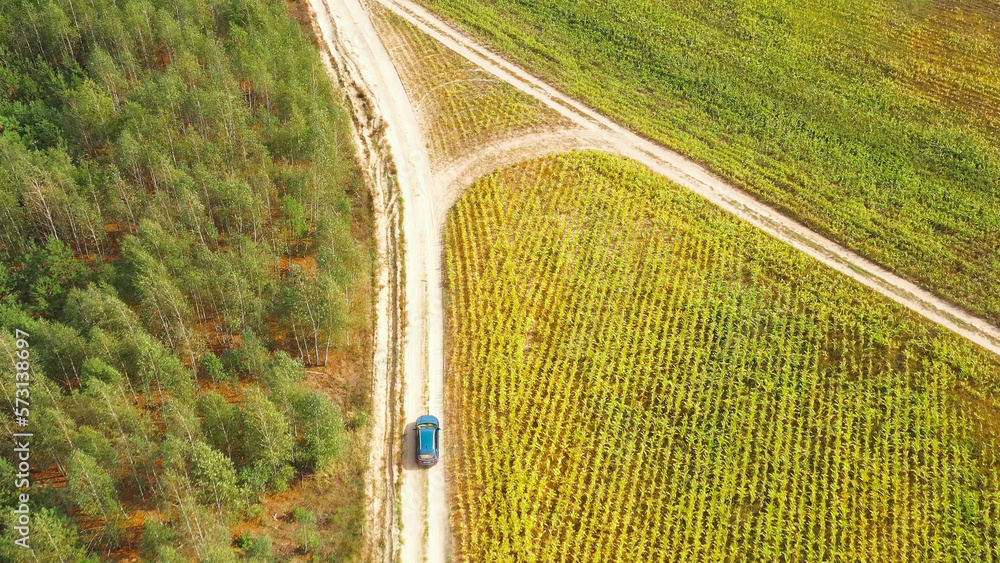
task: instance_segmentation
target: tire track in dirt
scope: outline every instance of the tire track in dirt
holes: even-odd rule
[[[372,103],[373,94],[363,80],[354,62],[335,39],[336,33],[327,14],[325,5],[317,1],[309,3],[315,34],[318,40],[328,72],[339,84],[352,111],[352,131],[356,152],[372,202],[378,268],[375,281],[372,398],[372,430],[368,472],[365,478],[366,509],[365,540],[368,560],[388,563],[394,560],[398,544],[398,520],[396,516],[398,463],[393,462],[401,453],[396,444],[394,427],[398,425],[399,414],[397,405],[399,364],[400,316],[399,287],[401,280],[399,211],[394,162],[385,141],[385,122]]]

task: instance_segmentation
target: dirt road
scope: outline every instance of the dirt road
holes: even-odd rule
[[[381,387],[376,373],[374,418],[375,434],[369,490],[374,499],[367,533],[371,542],[381,545],[378,560],[444,562],[450,558],[450,536],[446,476],[447,453],[438,466],[428,471],[413,468],[412,442],[400,447],[416,416],[429,412],[441,418],[446,448],[448,427],[443,406],[443,326],[441,229],[448,209],[475,179],[497,168],[529,158],[575,149],[597,149],[629,157],[699,194],[728,211],[846,275],[993,352],[1000,355],[1000,330],[765,206],[688,159],[629,131],[477,44],[474,40],[409,0],[376,0],[481,68],[539,100],[570,120],[574,126],[562,131],[529,134],[478,148],[474,155],[433,175],[424,137],[415,110],[361,0],[309,0],[326,47],[348,59],[357,80],[363,83],[366,101],[355,105],[356,112],[373,112],[388,128],[370,127],[366,134],[383,136],[395,168],[396,190],[384,204],[384,215],[395,214],[394,197],[402,204],[399,232],[403,242],[388,240],[388,257],[398,256],[398,286],[393,286],[402,316],[399,332],[386,336],[386,357],[398,359],[400,380],[394,395],[391,380]],[[395,411],[397,395],[403,411]],[[379,327],[393,323],[380,318]],[[398,497],[390,490],[398,483]]]
[[[432,175],[423,132],[391,60],[359,0],[309,0],[321,38],[330,52],[343,54],[364,86],[372,108],[361,108],[376,115],[387,127],[367,134],[383,136],[391,159],[395,164],[396,196],[402,208],[401,235],[404,246],[386,252],[387,257],[401,254],[401,276],[398,300],[403,317],[396,341],[388,343],[388,355],[397,357],[402,377],[397,392],[380,387],[376,376],[373,417],[383,416],[389,437],[387,456],[372,455],[373,464],[400,465],[402,469],[398,474],[399,495],[384,494],[385,502],[399,505],[399,519],[392,517],[393,506],[383,507],[382,515],[369,519],[368,526],[398,527],[398,542],[377,531],[368,530],[369,542],[383,545],[372,547],[377,559],[410,562],[444,563],[448,552],[450,535],[445,474],[446,452],[442,451],[442,462],[430,469],[420,470],[415,467],[410,436],[413,421],[422,414],[436,414],[447,436],[447,422],[443,406],[443,320],[440,231],[430,190]],[[384,467],[372,467],[370,480],[377,486],[392,487],[396,485],[382,476],[395,474]],[[381,446],[377,419],[373,448]],[[386,202],[383,214],[392,214],[397,208]],[[393,416],[397,398],[402,406],[401,416]],[[385,319],[379,319],[376,326],[392,324]]]

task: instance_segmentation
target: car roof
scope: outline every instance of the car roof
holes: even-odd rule
[[[437,429],[428,427],[419,429],[419,449],[421,453],[433,451],[434,449],[434,435]]]

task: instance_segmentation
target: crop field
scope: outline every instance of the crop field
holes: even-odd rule
[[[374,23],[396,63],[396,67],[428,134],[432,164],[436,166],[470,154],[485,143],[506,139],[521,133],[565,124],[569,122],[533,98],[519,91],[465,60],[398,16],[374,2],[371,6]]]
[[[586,151],[526,162],[481,179],[452,211],[446,231],[450,353],[447,393],[452,410],[453,520],[460,561],[756,561],[988,562],[1000,560],[1000,361],[715,208],[630,161]]]
[[[866,256],[993,321],[1000,322],[1000,132],[1000,4],[984,0],[794,0],[678,0],[544,1],[422,0],[423,4],[451,19],[555,85],[637,131],[695,159],[756,196]]]

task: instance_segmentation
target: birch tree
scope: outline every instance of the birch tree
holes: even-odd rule
[[[100,517],[105,525],[105,533],[116,539],[119,534],[119,524],[128,518],[121,505],[111,477],[91,456],[80,450],[75,450],[70,457],[67,469],[68,486],[74,502],[85,514]]]
[[[292,473],[290,465],[293,443],[288,421],[274,403],[269,400],[259,388],[251,388],[246,394],[241,410],[243,424],[242,457],[249,465],[243,473],[244,480],[254,488],[269,487],[278,490],[284,489]]]

